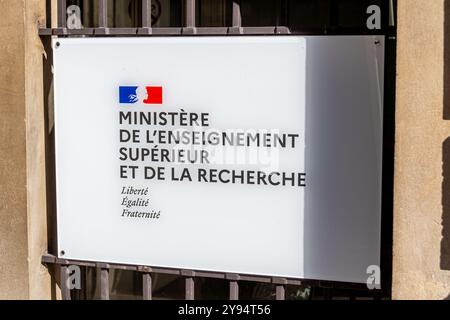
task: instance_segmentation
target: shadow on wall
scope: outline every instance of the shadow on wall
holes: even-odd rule
[[[450,137],[448,137],[443,143],[442,151],[443,155],[443,165],[442,200],[442,237],[441,242],[440,265],[441,270],[450,270]]]
[[[443,172],[442,193],[442,236],[441,243],[440,266],[441,270],[450,270],[450,136],[443,142],[442,151]],[[444,12],[445,16],[444,23],[444,90],[443,115],[443,120],[450,120],[450,0],[446,0],[444,6]]]

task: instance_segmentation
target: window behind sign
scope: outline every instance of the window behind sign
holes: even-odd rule
[[[326,33],[339,30],[364,29],[367,17],[366,9],[372,5],[382,6],[384,0],[254,0],[239,0],[242,19],[242,26],[246,27],[259,26],[286,26],[292,31],[313,31]],[[196,0],[196,25],[200,27],[226,27],[231,25],[232,15],[232,0]],[[139,27],[141,19],[142,0],[108,0],[108,26],[115,27]],[[152,27],[182,27],[183,7],[183,0],[153,0],[152,5]],[[94,27],[98,25],[98,0],[67,0],[67,6],[76,5],[81,9],[81,19],[83,27]]]

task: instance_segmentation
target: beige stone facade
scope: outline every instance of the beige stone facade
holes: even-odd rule
[[[0,1],[0,11],[3,17],[0,21],[0,113],[0,194],[0,299],[10,298],[15,299],[45,299],[51,297],[51,282],[49,273],[41,263],[41,255],[47,251],[47,227],[45,169],[45,138],[42,70],[43,60],[43,47],[36,30],[45,20],[45,1]]]
[[[450,136],[450,118],[448,118],[449,98],[447,90],[450,78],[448,73],[450,61],[447,51],[449,33],[450,6],[449,1],[439,0],[400,0],[398,7],[397,79],[394,209],[393,285],[393,299],[444,299],[450,297],[450,270],[449,266],[450,254],[449,250],[450,242],[450,208],[448,183],[443,179],[450,179],[446,166],[450,166],[449,147],[445,142]],[[442,176],[445,170],[447,177]]]

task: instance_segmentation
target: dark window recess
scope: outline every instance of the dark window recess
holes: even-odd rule
[[[115,28],[136,28],[141,26],[142,16],[142,0],[107,0],[108,27]],[[152,0],[152,27],[181,27],[182,23],[182,0]],[[98,4],[99,0],[67,0],[67,6],[76,5],[81,9],[81,20],[83,27],[87,28],[98,27]]]
[[[287,8],[287,26],[293,31],[319,31],[323,32],[344,30],[348,29],[357,30],[362,30],[365,32],[369,32],[366,27],[366,23],[368,18],[367,9],[370,5],[378,5],[381,9],[385,8],[387,2],[382,0],[293,0],[289,0]],[[382,25],[383,29],[387,27],[388,17],[382,16]]]
[[[232,21],[232,0],[197,0],[197,13],[196,15],[197,19],[196,24],[200,27],[227,27],[231,25]]]
[[[307,33],[311,31],[315,33],[376,33],[376,30],[372,31],[367,29],[366,24],[368,18],[367,9],[370,5],[378,5],[382,11],[382,30],[387,29],[389,21],[388,12],[389,0],[235,0],[196,0],[196,27],[230,27],[232,23],[232,12],[233,2],[239,3],[243,27],[287,26],[293,32]],[[136,28],[141,26],[142,16],[142,0],[107,0],[107,23],[110,28]],[[183,26],[184,0],[152,0],[152,27],[179,27]],[[98,0],[67,0],[67,6],[76,5],[80,7],[83,27],[98,27]]]
[[[353,0],[338,0],[337,17],[337,26],[343,28],[358,28],[361,26],[365,26],[368,16],[366,9],[371,5],[377,5],[381,7],[382,4],[380,0],[361,0],[357,2]]]
[[[242,24],[244,27],[249,26],[273,26],[277,25],[277,15],[278,17],[277,6],[280,1],[272,0],[241,0],[241,6]]]
[[[330,24],[330,15],[329,0],[301,0],[297,1],[288,1],[288,16],[287,18],[288,22],[287,26],[293,30],[323,30],[327,28]]]

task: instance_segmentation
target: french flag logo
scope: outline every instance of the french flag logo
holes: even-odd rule
[[[163,86],[146,86],[144,91],[140,86],[119,86],[119,104],[135,104],[139,102],[150,105],[158,105],[163,104]]]

